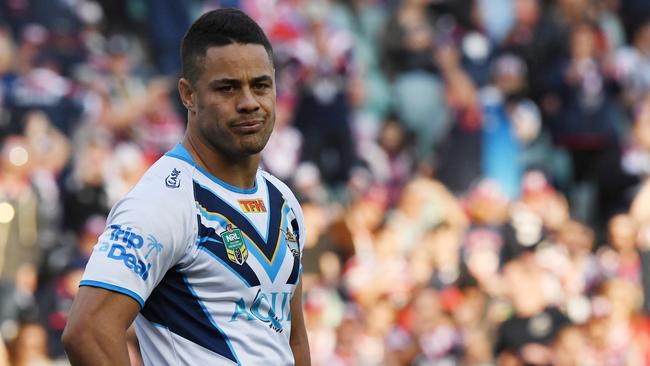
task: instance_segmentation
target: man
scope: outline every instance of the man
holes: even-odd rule
[[[73,365],[123,365],[129,362],[125,334],[133,320],[145,365],[290,365],[310,365],[310,357],[302,312],[300,274],[300,257],[304,243],[304,222],[298,202],[286,186],[266,172],[259,170],[260,153],[273,129],[275,114],[275,81],[271,47],[261,28],[242,12],[231,8],[208,12],[193,24],[182,41],[182,77],[178,84],[181,99],[188,111],[188,129],[182,142],[153,165],[134,189],[112,208],[105,232],[101,235],[88,264],[63,337],[65,348]]]

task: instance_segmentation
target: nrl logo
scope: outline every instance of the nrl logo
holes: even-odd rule
[[[222,232],[220,235],[224,243],[229,260],[240,265],[244,263],[248,257],[248,252],[240,229],[236,228],[230,224],[226,226],[226,231]]]
[[[166,186],[170,188],[178,188],[180,185],[180,180],[179,176],[181,172],[182,171],[175,169],[177,168],[173,168],[172,172],[168,175],[165,181]]]

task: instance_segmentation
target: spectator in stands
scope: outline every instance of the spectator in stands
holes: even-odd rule
[[[0,25],[0,131],[5,134],[8,127],[10,115],[6,109],[6,94],[9,92],[8,87],[16,76],[15,73],[16,60],[14,56],[16,46],[8,29]]]
[[[623,153],[621,165],[624,172],[630,175],[644,178],[650,176],[650,93],[647,93],[644,99],[639,102],[636,109],[635,116],[631,130],[631,135],[630,140]]]
[[[39,225],[38,218],[39,202],[30,180],[30,176],[33,162],[24,137],[12,136],[4,140],[0,156],[0,228],[6,233],[0,242],[0,279],[14,280],[21,265],[28,265],[37,266],[41,260],[42,248],[39,241]]]
[[[34,111],[26,115],[24,132],[32,166],[30,177],[33,188],[38,198],[39,242],[44,251],[51,251],[61,237],[61,228],[63,213],[63,208],[61,204],[61,194],[58,181],[65,166],[69,161],[71,153],[71,146],[68,138],[51,124],[45,113]]]
[[[81,112],[81,107],[76,97],[74,86],[70,80],[61,74],[60,65],[50,49],[42,48],[34,51],[35,55],[32,60],[27,60],[20,64],[26,69],[8,86],[6,97],[6,103],[10,116],[10,123],[6,128],[6,133],[23,133],[25,126],[25,119],[28,114],[35,110],[43,111],[55,127],[61,132],[69,136],[76,129],[79,116]]]
[[[557,307],[553,306],[545,296],[544,288],[544,275],[540,268],[534,264],[531,256],[525,255],[508,263],[504,268],[503,288],[513,307],[514,312],[508,319],[499,326],[495,347],[495,353],[500,363],[509,364],[514,362],[532,365],[547,365],[552,361],[551,344],[556,338],[560,330],[568,324],[568,320]]]
[[[399,117],[411,131],[415,133],[416,152],[419,160],[430,168],[434,163],[433,148],[442,140],[448,126],[448,122],[444,100],[444,93],[434,55],[437,48],[441,46],[435,16],[429,2],[421,0],[410,0],[400,2],[394,13],[390,15],[384,28],[383,61],[385,72],[391,82],[394,95],[394,106]]]
[[[382,152],[374,155],[375,159],[379,157],[383,157],[384,175],[378,174],[378,171],[373,171],[375,177],[377,177],[380,184],[386,187],[388,191],[388,204],[391,208],[397,203],[403,192],[404,188],[415,171],[416,165],[416,161],[415,152],[412,148],[412,143],[413,137],[401,122],[396,115],[389,115],[385,120],[377,138],[377,142]]]
[[[598,360],[590,348],[590,341],[584,329],[578,326],[572,325],[564,328],[560,331],[556,340],[553,346],[553,354],[551,364],[562,365],[579,365],[583,363],[593,364],[597,364]]]
[[[619,137],[623,124],[621,110],[616,102],[618,87],[615,81],[604,69],[602,48],[598,41],[598,31],[591,23],[581,23],[572,28],[570,41],[571,51],[570,57],[565,61],[557,91],[561,101],[559,109],[551,124],[551,130],[557,143],[567,149],[570,155],[573,168],[573,177],[576,189],[572,193],[570,197],[576,217],[592,224],[601,218],[590,214],[596,211],[590,205],[601,203],[596,194],[603,184],[603,180],[621,164],[615,159],[610,159],[612,155],[617,156],[619,152]]]
[[[435,290],[426,287],[414,295],[412,300],[404,312],[403,321],[389,334],[389,338],[395,342],[392,346],[399,362],[396,364],[404,364],[423,365],[439,363],[456,363],[460,361],[461,347],[461,340],[459,330],[443,307],[440,296]]]
[[[11,365],[19,366],[40,365],[47,366],[53,364],[53,360],[48,357],[47,352],[47,335],[43,326],[37,323],[28,323],[21,325],[16,338],[10,345],[9,349]]]
[[[21,324],[28,322],[34,322],[38,320],[38,307],[34,297],[37,284],[37,267],[30,265],[23,265],[18,269],[17,276],[12,280],[4,279],[0,281],[0,339],[8,344],[14,341],[17,336]]]
[[[633,109],[644,101],[650,90],[650,20],[641,25],[635,33],[631,44],[623,47],[615,53],[615,66],[623,88],[623,94],[625,98],[626,107]]]
[[[556,235],[555,240],[557,245],[556,249],[562,254],[553,262],[556,270],[555,275],[559,280],[565,302],[569,304],[577,298],[581,299],[585,296],[593,291],[601,278],[600,268],[596,257],[593,252],[595,237],[594,231],[579,222],[573,221],[568,221]],[[560,260],[564,262],[563,265],[559,265]],[[584,321],[581,317],[577,323]]]
[[[557,234],[562,227],[570,220],[570,209],[569,204],[566,198],[557,188],[553,186],[548,177],[542,171],[536,170],[531,170],[525,174],[523,181],[523,188],[520,202],[541,219],[545,230],[551,235]]]
[[[545,96],[550,86],[548,75],[557,65],[566,53],[567,47],[565,40],[567,32],[545,8],[541,0],[514,0],[514,23],[504,41],[502,45],[503,50],[517,54],[524,59],[527,65],[530,91],[530,95],[535,102],[540,103],[544,114],[546,111],[546,105]]]
[[[102,117],[101,124],[112,131],[118,138],[130,138],[132,131],[132,126],[141,118],[150,104],[157,102],[158,94],[148,95],[146,83],[141,74],[135,69],[138,65],[136,43],[123,34],[117,34],[110,37],[106,42],[104,64],[99,66],[94,77],[102,81],[96,85],[100,90],[106,112]]]
[[[647,329],[637,328],[633,325],[639,321],[638,314],[641,294],[638,287],[627,281],[618,279],[605,281],[600,287],[593,298],[593,313],[588,324],[588,330],[592,347],[590,351],[598,360],[607,360],[611,365],[642,364],[642,354],[648,351],[638,347],[643,343],[643,336],[638,331],[643,330],[647,332]]]
[[[437,159],[436,176],[453,192],[458,195],[463,195],[467,193],[470,187],[480,179],[482,174],[481,166],[482,136],[481,131],[483,119],[478,90],[473,81],[462,67],[459,52],[454,45],[449,44],[440,47],[437,52],[437,60],[446,86],[446,101],[451,125],[444,141],[440,144]],[[457,163],[463,160],[463,164]]]
[[[351,39],[349,35],[328,23],[323,15],[312,14],[312,18],[308,20],[310,42],[304,44],[303,52],[296,55],[300,63],[297,102],[294,118],[294,125],[300,131],[304,138],[301,160],[314,163],[319,169],[323,180],[326,184],[334,186],[346,183],[351,175],[352,168],[357,162],[355,143],[352,139],[349,115],[351,111],[346,94],[349,72],[352,65],[350,58]]]
[[[638,236],[638,225],[630,215],[626,214],[618,214],[610,219],[608,225],[608,238],[607,245],[601,248],[598,252],[601,269],[605,278],[618,278],[630,281],[636,284],[640,284],[641,278],[641,261],[637,250]]]
[[[87,260],[77,259],[70,263],[62,273],[52,280],[42,285],[42,288],[38,295],[37,299],[39,308],[39,318],[40,323],[46,326],[47,338],[47,353],[51,358],[59,360],[65,358],[64,350],[62,345],[59,341],[63,333],[64,328],[68,319],[68,314],[75,296],[78,290],[79,285]]]
[[[110,139],[104,134],[96,132],[94,134],[86,137],[74,151],[74,159],[71,168],[63,178],[62,191],[62,203],[65,211],[63,228],[77,233],[89,216],[97,214],[106,215],[110,209],[108,194],[105,184],[105,175],[111,154],[110,149]]]
[[[482,91],[483,116],[481,150],[483,176],[496,181],[507,196],[512,199],[518,197],[520,193],[523,174],[528,168],[543,161],[541,155],[536,158],[532,156],[532,147],[536,141],[544,143],[540,137],[542,124],[540,112],[534,102],[527,98],[527,72],[525,63],[518,57],[506,54],[496,58],[492,65],[493,84]],[[550,146],[540,146],[546,154],[542,153],[545,159],[549,159],[552,154]]]
[[[486,293],[482,291],[476,286],[469,285],[457,291],[457,298],[456,303],[450,304],[452,316],[461,333],[462,345],[462,364],[473,365],[489,364],[494,359],[492,349],[491,333],[493,326],[488,318],[489,304],[490,300]]]
[[[132,140],[139,145],[146,161],[150,163],[154,161],[165,153],[170,150],[180,141],[184,131],[185,123],[178,113],[173,98],[176,96],[171,92],[173,85],[168,78],[156,78],[151,80],[147,84],[147,101],[141,115],[131,127]]]

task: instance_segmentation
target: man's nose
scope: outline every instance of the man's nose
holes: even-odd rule
[[[249,87],[244,87],[241,92],[240,97],[237,102],[237,111],[241,113],[249,113],[254,112],[260,109],[260,104],[256,96]]]

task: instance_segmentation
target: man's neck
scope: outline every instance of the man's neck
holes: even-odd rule
[[[230,185],[243,189],[251,189],[255,187],[255,179],[260,160],[260,154],[253,155],[241,158],[228,157],[221,153],[216,151],[211,147],[198,139],[186,135],[183,140],[182,143],[197,164],[205,169],[215,177]]]

